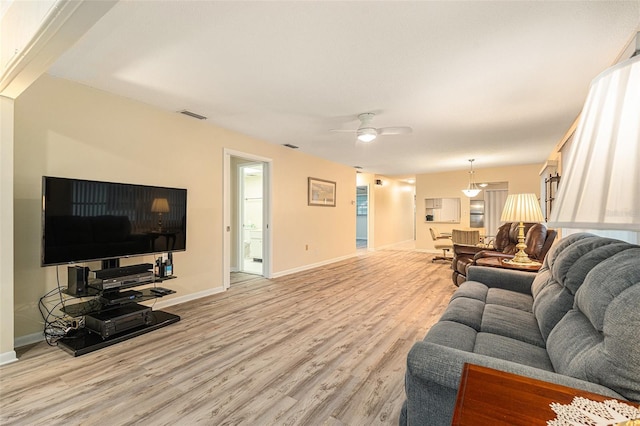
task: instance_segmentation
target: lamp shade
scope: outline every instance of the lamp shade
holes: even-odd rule
[[[166,213],[170,211],[169,208],[169,204],[167,198],[155,198],[152,204],[151,211],[155,213]]]
[[[544,218],[539,203],[535,194],[531,193],[525,193],[523,194],[512,194],[508,196],[501,216],[501,221],[506,222],[543,222]]]
[[[549,224],[556,227],[590,229],[640,231],[640,55],[606,70],[593,80],[570,151],[569,158],[563,172],[562,180],[550,214]]]

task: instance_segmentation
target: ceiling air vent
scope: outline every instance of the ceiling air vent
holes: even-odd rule
[[[181,110],[183,111],[179,111],[179,113],[195,118],[199,120],[205,120],[208,118],[206,117],[201,115],[187,110]]]
[[[291,144],[285,143],[287,144],[283,144],[283,146],[293,149],[297,149],[300,147]]]

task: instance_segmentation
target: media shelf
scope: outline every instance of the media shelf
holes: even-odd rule
[[[73,335],[63,338],[58,341],[58,346],[62,349],[74,356],[80,356],[130,339],[147,333],[180,321],[180,316],[162,311],[152,311],[151,315],[152,323],[134,328],[118,334],[106,339],[104,339],[98,334],[89,331],[85,328],[79,330]]]
[[[103,292],[96,290],[98,292],[93,295],[98,297],[90,300],[71,304],[68,304],[59,310],[72,317],[78,317],[96,313],[104,312],[118,308],[122,303],[106,303],[99,299]],[[145,289],[137,290],[141,295],[138,297],[132,298],[124,302],[123,303],[129,303],[145,301],[160,298],[167,295],[176,293],[175,291],[162,295],[152,292],[150,287]]]
[[[163,311],[155,311],[150,307],[137,303],[157,299],[177,292],[172,290],[159,288],[157,284],[177,277],[169,276],[161,277],[152,275],[150,281],[138,282],[130,284],[124,280],[122,286],[116,288],[100,289],[102,281],[94,281],[93,288],[90,282],[81,295],[75,294],[65,289],[61,292],[69,297],[60,309],[64,314],[77,320],[80,328],[68,331],[65,336],[57,340],[57,346],[74,356],[79,356],[127,340],[180,321],[180,316]],[[142,289],[132,289],[141,286],[150,286]]]

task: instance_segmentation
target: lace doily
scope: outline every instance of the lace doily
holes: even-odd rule
[[[615,400],[609,400],[602,402],[597,402],[581,397],[575,397],[570,405],[564,405],[557,403],[551,403],[550,407],[557,415],[556,419],[547,422],[547,426],[640,426],[640,410],[634,407]]]

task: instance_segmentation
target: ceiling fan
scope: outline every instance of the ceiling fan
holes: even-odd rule
[[[342,132],[357,133],[357,139],[363,142],[372,142],[377,136],[394,135],[403,135],[412,133],[412,127],[390,127],[376,128],[372,126],[371,122],[375,114],[373,113],[363,113],[357,116],[361,123],[357,130],[331,129],[330,132]]]

